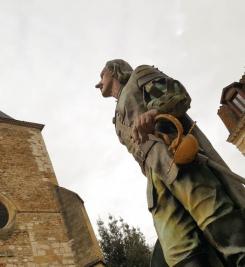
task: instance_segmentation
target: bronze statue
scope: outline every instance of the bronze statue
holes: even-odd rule
[[[157,266],[194,267],[245,266],[245,216],[243,210],[245,206],[245,189],[239,181],[232,179],[232,173],[226,173],[211,167],[196,159],[192,162],[180,165],[173,162],[173,155],[169,150],[169,145],[176,137],[176,131],[169,121],[162,121],[156,124],[155,117],[160,114],[170,114],[181,122],[186,135],[192,126],[192,133],[199,142],[199,154],[228,169],[225,163],[212,146],[206,137],[187,115],[186,111],[190,108],[191,98],[182,84],[178,81],[168,76],[153,66],[141,65],[134,70],[125,60],[118,59],[107,62],[101,73],[101,80],[96,86],[101,92],[104,97],[113,97],[117,99],[117,103],[114,120],[116,131],[120,141],[136,159],[148,181],[147,190],[148,207],[152,215],[159,242],[157,248],[161,247],[164,255],[164,261]],[[163,139],[155,134],[156,129],[163,135]],[[214,252],[211,247],[215,249],[215,260],[210,260]]]

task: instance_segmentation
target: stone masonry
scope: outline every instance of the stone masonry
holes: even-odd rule
[[[7,223],[0,228],[0,267],[13,267],[18,266],[31,267],[58,266],[75,267],[104,266],[103,261],[103,257],[82,201],[76,194],[64,188],[59,187],[41,133],[43,125],[15,120],[0,112],[0,203],[6,208],[7,212],[4,209],[1,214],[6,217]]]
[[[229,135],[227,141],[233,144],[240,150],[243,155],[245,155],[245,73],[239,82],[234,82],[223,89],[220,104],[221,102],[221,106],[219,107],[218,114],[222,120],[229,132]]]

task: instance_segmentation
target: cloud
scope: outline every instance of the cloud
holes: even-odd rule
[[[233,2],[219,0],[215,2],[209,0],[202,3],[193,0],[187,1],[132,1],[128,0],[110,1],[81,1],[75,0],[71,2],[62,0],[26,1],[9,0],[0,2],[1,33],[0,52],[1,56],[0,69],[1,110],[17,119],[38,122],[46,124],[43,134],[60,184],[76,192],[84,199],[91,219],[94,223],[99,215],[104,216],[108,213],[115,213],[142,228],[148,239],[152,241],[153,232],[149,235],[149,229],[153,229],[150,215],[147,210],[145,195],[145,179],[133,159],[118,142],[111,120],[114,114],[115,100],[102,99],[93,85],[98,81],[100,71],[106,61],[113,58],[126,58],[134,67],[145,63],[155,65],[168,74],[181,81],[187,88],[193,100],[190,114],[205,132],[210,140],[233,169],[241,175],[245,174],[244,166],[240,163],[245,159],[236,148],[226,142],[228,133],[216,114],[218,108],[222,88],[234,81],[238,81],[244,70],[244,56],[242,52],[245,46],[244,33],[244,17],[242,13],[245,3],[241,0]]]

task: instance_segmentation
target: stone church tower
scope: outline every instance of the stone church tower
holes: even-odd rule
[[[245,155],[245,73],[239,82],[235,82],[229,85],[223,89],[221,99],[221,105],[218,111],[218,114],[222,120],[229,132],[230,133],[227,141],[233,144]]]
[[[13,267],[17,266],[30,267],[53,267],[51,266],[81,267],[104,266],[102,255],[81,198],[77,194],[59,186],[42,137],[41,131],[44,125],[16,120],[1,112],[0,114],[0,231],[0,267]]]

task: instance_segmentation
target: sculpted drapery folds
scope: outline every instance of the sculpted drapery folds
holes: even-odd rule
[[[139,164],[144,174],[147,178],[147,193],[148,207],[151,212],[155,227],[164,256],[168,266],[176,266],[180,267],[189,266],[224,266],[218,258],[209,260],[209,244],[213,246],[231,266],[245,266],[245,219],[241,210],[245,205],[245,199],[244,188],[225,174],[212,169],[195,161],[187,165],[179,166],[173,163],[172,159],[173,155],[169,152],[167,144],[161,139],[154,135],[155,128],[173,137],[176,133],[170,123],[166,122],[155,125],[155,116],[164,113],[170,114],[179,119],[187,133],[193,123],[186,113],[190,106],[191,99],[187,91],[181,83],[165,74],[153,66],[142,65],[133,70],[129,64],[122,60],[113,60],[107,62],[101,73],[101,80],[96,86],[101,92],[104,97],[115,97],[117,101],[114,120],[116,132],[121,143],[126,146],[128,150]],[[224,162],[198,127],[194,127],[193,133],[199,141],[200,152],[218,163],[227,167]]]

